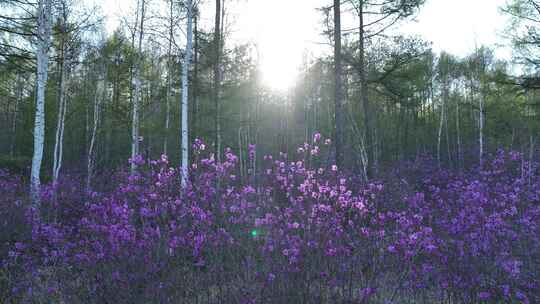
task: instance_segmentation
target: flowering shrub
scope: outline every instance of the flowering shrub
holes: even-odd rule
[[[298,148],[296,155],[265,156],[262,168],[247,170],[249,176],[239,176],[239,159],[228,149],[220,164],[200,140],[195,141],[190,183],[181,190],[178,170],[170,168],[166,155],[157,160],[132,159],[140,169],[134,176],[121,171],[110,177],[109,190],[87,190],[80,179],[70,177],[43,189],[41,214],[25,206],[24,182],[19,178],[0,171],[2,225],[2,275],[0,282],[5,299],[24,302],[55,301],[70,303],[176,303],[180,301],[191,303],[401,303],[418,301],[460,303],[534,303],[539,301],[540,253],[540,174],[537,163],[525,167],[519,154],[500,151],[484,169],[458,173],[438,168],[425,158],[393,171],[398,176],[364,184],[359,176],[345,173],[334,165],[319,166],[325,161],[317,158],[331,143],[317,134],[312,141]],[[250,146],[249,158],[255,157],[254,146]]]

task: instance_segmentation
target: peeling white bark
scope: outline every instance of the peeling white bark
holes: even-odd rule
[[[188,80],[189,68],[191,63],[193,35],[193,5],[192,0],[187,0],[187,39],[185,61],[182,68],[182,89],[181,112],[181,117],[182,121],[181,126],[181,184],[182,188],[186,188],[189,171],[188,172],[189,158],[189,142],[188,119],[188,91],[189,85]]]
[[[86,186],[89,191],[91,188],[91,183],[94,172],[95,161],[95,157],[94,152],[97,135],[98,128],[101,120],[101,104],[103,99],[105,98],[104,71],[105,67],[98,79],[94,101],[93,126],[88,153],[87,166],[87,182]]]
[[[43,156],[45,129],[45,92],[48,74],[49,50],[51,41],[52,19],[52,0],[38,0],[38,7],[37,15],[38,23],[37,48],[36,52],[37,62],[36,108],[34,128],[34,147],[31,171],[31,184],[30,193],[33,205],[38,210],[40,206],[40,190],[41,184],[40,177],[40,173]]]
[[[62,37],[61,48],[60,69],[59,67],[60,76],[58,86],[58,113],[55,140],[53,167],[53,183],[56,184],[58,180],[63,158],[63,143],[64,135],[65,119],[67,104],[65,93],[66,89],[67,73],[67,68],[68,66],[65,61],[66,51],[65,37]],[[65,28],[65,18],[61,26]],[[64,35],[64,30],[61,34]]]

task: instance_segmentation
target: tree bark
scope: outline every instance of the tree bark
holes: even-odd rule
[[[213,97],[216,111],[215,116],[215,148],[216,156],[219,163],[221,160],[221,117],[220,119],[221,111],[221,107],[219,97],[220,97],[221,75],[221,61],[222,41],[222,32],[221,28],[222,6],[221,0],[216,0],[215,22],[214,37],[214,61]]]
[[[460,119],[459,100],[456,100],[456,109],[455,107],[456,113],[456,122],[457,152],[457,159],[456,157],[457,165],[458,169],[461,170],[462,168],[462,161],[461,140]]]
[[[169,33],[169,42],[167,54],[168,61],[167,64],[168,71],[167,72],[167,82],[166,103],[165,126],[165,130],[163,148],[163,153],[168,156],[168,141],[170,126],[170,115],[172,88],[172,76],[173,72],[172,53],[173,28],[174,24],[173,13],[173,5],[174,1],[170,0],[169,12],[170,16]]]
[[[145,4],[145,0],[141,0],[141,8],[140,25],[139,34],[138,49],[135,62],[134,73],[134,84],[135,90],[133,98],[132,113],[132,138],[131,159],[134,160],[140,153],[139,114],[139,105],[141,97],[141,75],[142,47],[142,42],[144,35]],[[137,168],[136,162],[131,161],[131,174],[134,174]]]
[[[188,97],[189,81],[188,77],[192,54],[193,26],[193,5],[192,0],[187,0],[187,39],[185,60],[182,71],[182,89],[181,112],[182,123],[181,130],[181,184],[182,188],[187,187],[189,159],[189,147],[188,102]]]
[[[10,156],[13,158],[15,154],[16,143],[17,127],[18,118],[19,110],[23,94],[23,83],[21,73],[17,74],[17,84],[16,82],[17,90],[15,104],[15,108],[13,112],[12,119],[11,131],[12,135],[10,146]]]
[[[101,118],[101,103],[105,96],[105,86],[104,81],[105,73],[104,71],[105,67],[102,67],[103,71],[101,73],[98,77],[97,81],[96,92],[94,98],[93,126],[90,139],[90,143],[88,151],[87,168],[87,180],[86,186],[87,190],[91,190],[91,183],[94,172],[95,158],[95,146],[97,138],[97,133]]]
[[[36,108],[34,128],[34,147],[31,172],[31,183],[30,192],[34,208],[39,211],[40,205],[40,187],[41,185],[40,174],[43,156],[45,131],[45,93],[48,74],[49,50],[51,38],[52,22],[52,0],[38,0],[38,30],[38,44],[36,53],[37,61],[37,77]]]
[[[191,107],[191,138],[190,142],[194,142],[195,138],[197,138],[198,126],[198,88],[198,75],[199,63],[198,52],[199,48],[198,39],[198,17],[199,11],[197,7],[194,7],[193,18],[194,34],[193,38],[194,42],[193,53],[193,64],[192,87],[192,92],[191,97],[192,102]]]
[[[358,15],[359,15],[359,45],[360,91],[360,96],[363,108],[364,128],[364,133],[367,151],[367,174],[368,178],[371,178],[373,174],[374,151],[370,116],[371,114],[368,92],[365,58],[365,39],[364,16],[364,0],[360,0]]]
[[[65,8],[64,11],[64,15],[62,18],[60,26],[61,28],[59,68],[58,93],[58,113],[55,140],[53,163],[53,184],[57,183],[62,164],[63,154],[63,145],[64,133],[65,119],[67,104],[65,96],[66,78],[68,77],[67,73],[66,54],[67,50],[66,49],[66,21]]]
[[[437,155],[438,165],[440,168],[441,164],[441,144],[442,132],[444,123],[445,111],[445,101],[443,97],[441,108],[440,120],[438,132],[437,145]]]
[[[343,95],[342,72],[341,43],[341,9],[340,4],[341,0],[334,0],[334,74],[335,80],[334,96],[335,118],[335,138],[336,160],[336,165],[340,170],[344,168],[344,132],[343,109]]]
[[[484,100],[485,96],[484,92],[481,92],[481,95],[479,99],[479,161],[480,167],[482,170],[483,166],[484,144]]]

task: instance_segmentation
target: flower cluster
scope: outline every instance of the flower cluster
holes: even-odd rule
[[[38,301],[42,299],[55,299],[61,302],[104,302],[127,303],[163,302],[284,303],[332,303],[338,301],[388,303],[422,300],[458,303],[532,303],[540,301],[540,174],[537,162],[525,166],[521,155],[501,151],[483,168],[458,173],[439,168],[426,158],[400,166],[385,178],[365,184],[361,178],[317,159],[330,143],[317,133],[311,142],[298,147],[296,155],[265,156],[260,168],[240,169],[239,158],[228,148],[220,164],[199,139],[193,145],[195,160],[191,167],[190,183],[183,189],[180,184],[179,170],[170,167],[166,155],[155,161],[137,157],[138,172],[133,175],[120,171],[108,177],[109,186],[89,191],[80,177],[71,176],[43,189],[41,214],[26,206],[25,186],[22,178],[0,171],[2,230],[2,263],[1,296],[12,301]],[[256,157],[256,147],[250,144],[248,154],[252,160]]]

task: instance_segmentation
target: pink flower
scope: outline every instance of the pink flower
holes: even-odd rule
[[[317,133],[315,133],[313,137],[313,141],[316,143],[317,142],[321,139],[321,135],[318,131]]]

